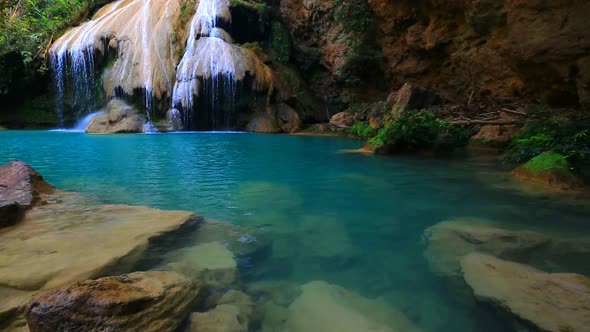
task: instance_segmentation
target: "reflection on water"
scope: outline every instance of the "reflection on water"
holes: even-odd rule
[[[372,157],[336,153],[342,149],[360,148],[361,142],[339,138],[218,133],[214,134],[93,136],[66,132],[1,132],[0,137],[0,162],[19,159],[31,164],[50,182],[63,189],[83,192],[106,202],[195,211],[207,218],[230,222],[244,228],[244,232],[234,233],[219,228],[216,240],[232,237],[233,242],[225,244],[237,256],[241,279],[248,288],[255,289],[260,283],[317,287],[313,280],[321,280],[387,304],[424,331],[497,331],[505,329],[485,307],[477,305],[464,285],[449,287],[448,281],[433,273],[425,257],[424,230],[442,221],[464,217],[491,220],[507,227],[524,228],[544,232],[581,234],[590,214],[588,207],[562,202],[546,195],[530,196],[506,187],[509,180],[496,172],[495,159],[485,155],[453,159],[433,159],[418,157]],[[200,235],[192,234],[183,239],[187,248],[192,248]],[[255,241],[260,250],[241,252],[241,245]],[[288,296],[287,305],[296,297]],[[334,288],[326,285],[321,291]]]

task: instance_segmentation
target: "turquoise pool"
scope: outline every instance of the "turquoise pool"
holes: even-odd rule
[[[343,138],[231,133],[192,133],[106,136],[92,136],[81,133],[37,131],[0,131],[0,164],[15,158],[23,160],[38,170],[49,182],[62,189],[82,192],[105,202],[194,211],[208,218],[225,221],[255,229],[273,241],[272,255],[250,260],[242,266],[244,283],[270,279],[303,283],[313,280],[324,280],[358,292],[369,298],[380,297],[404,312],[411,321],[425,331],[501,331],[507,328],[486,308],[476,304],[468,295],[460,296],[430,270],[424,255],[423,231],[436,223],[454,218],[472,217],[559,231],[575,231],[587,226],[590,209],[544,195],[530,195],[516,189],[499,172],[495,157],[487,155],[467,155],[450,159],[438,159],[423,157],[372,157],[338,152],[361,147],[362,142]]]

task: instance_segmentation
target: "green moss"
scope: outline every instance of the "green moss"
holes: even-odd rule
[[[551,151],[547,151],[542,153],[528,161],[524,166],[527,169],[534,173],[534,174],[538,174],[549,170],[553,170],[561,172],[570,172],[570,166],[568,161],[566,157],[559,153]]]
[[[288,32],[283,26],[280,22],[274,21],[271,28],[270,43],[270,54],[272,59],[280,63],[288,63],[290,59],[291,51],[291,46]]]

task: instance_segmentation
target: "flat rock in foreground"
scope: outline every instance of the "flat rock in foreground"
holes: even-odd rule
[[[33,297],[26,306],[25,313],[30,331],[34,332],[65,331],[156,331],[160,332],[173,331],[177,328],[188,313],[190,306],[198,291],[190,279],[175,272],[159,271],[148,271],[79,282],[63,287],[42,292]]]
[[[150,240],[165,233],[176,230],[196,218],[191,212],[179,211],[165,211],[139,206],[111,205],[93,205],[84,203],[82,198],[74,194],[62,194],[53,198],[59,202],[38,207],[30,211],[21,223],[0,233],[0,285],[23,290],[36,290],[60,286],[73,282],[106,275],[136,262],[147,247]]]
[[[478,253],[472,253],[461,259],[461,265],[466,283],[473,289],[475,297],[479,300],[493,305],[517,317],[534,325],[542,331],[560,332],[567,331],[587,331],[590,326],[590,279],[580,275],[565,273],[546,273],[525,265],[502,260],[492,256]]]

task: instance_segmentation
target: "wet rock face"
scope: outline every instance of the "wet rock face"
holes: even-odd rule
[[[474,97],[487,96],[509,98],[533,97],[538,98],[546,97],[550,103],[567,105],[590,104],[590,80],[587,50],[590,46],[590,40],[586,37],[588,29],[587,19],[590,15],[590,3],[583,1],[554,2],[517,0],[413,1],[367,0],[380,26],[377,38],[384,61],[383,67],[391,87],[398,88],[405,82],[410,81],[432,89],[443,98],[461,102],[467,100],[472,92]],[[347,47],[335,42],[338,29],[330,12],[333,3],[328,0],[281,0],[281,13],[298,50],[317,49],[321,55],[320,61],[330,74],[312,85],[323,88],[322,93],[337,90],[337,82],[333,79]]]
[[[39,203],[42,203],[46,195],[54,191],[54,188],[44,180],[42,176],[29,166],[21,161],[11,161],[0,167],[0,200],[17,203],[26,209],[28,209]]]
[[[141,117],[134,108],[128,105],[123,100],[113,99],[107,104],[105,114],[98,115],[92,120],[86,129],[86,133],[99,134],[132,133],[138,133],[143,132],[144,128],[145,120],[142,115]]]
[[[174,331],[188,313],[190,304],[198,292],[191,280],[177,273],[160,271],[135,272],[125,275],[84,281],[40,293],[32,298],[26,306],[25,313],[30,331],[34,332],[53,331],[156,331]]]
[[[42,176],[29,166],[21,161],[12,161],[0,167],[0,227],[10,226],[19,222],[23,217],[26,210],[32,208],[35,204],[39,204],[43,202],[47,194],[51,193],[55,189],[43,180]]]
[[[462,259],[461,264],[465,280],[472,289],[476,298],[531,324],[543,331],[559,332],[568,331],[587,331],[590,324],[590,279],[580,275],[565,273],[546,273],[521,264],[501,260],[492,256],[476,253],[472,253]]]

